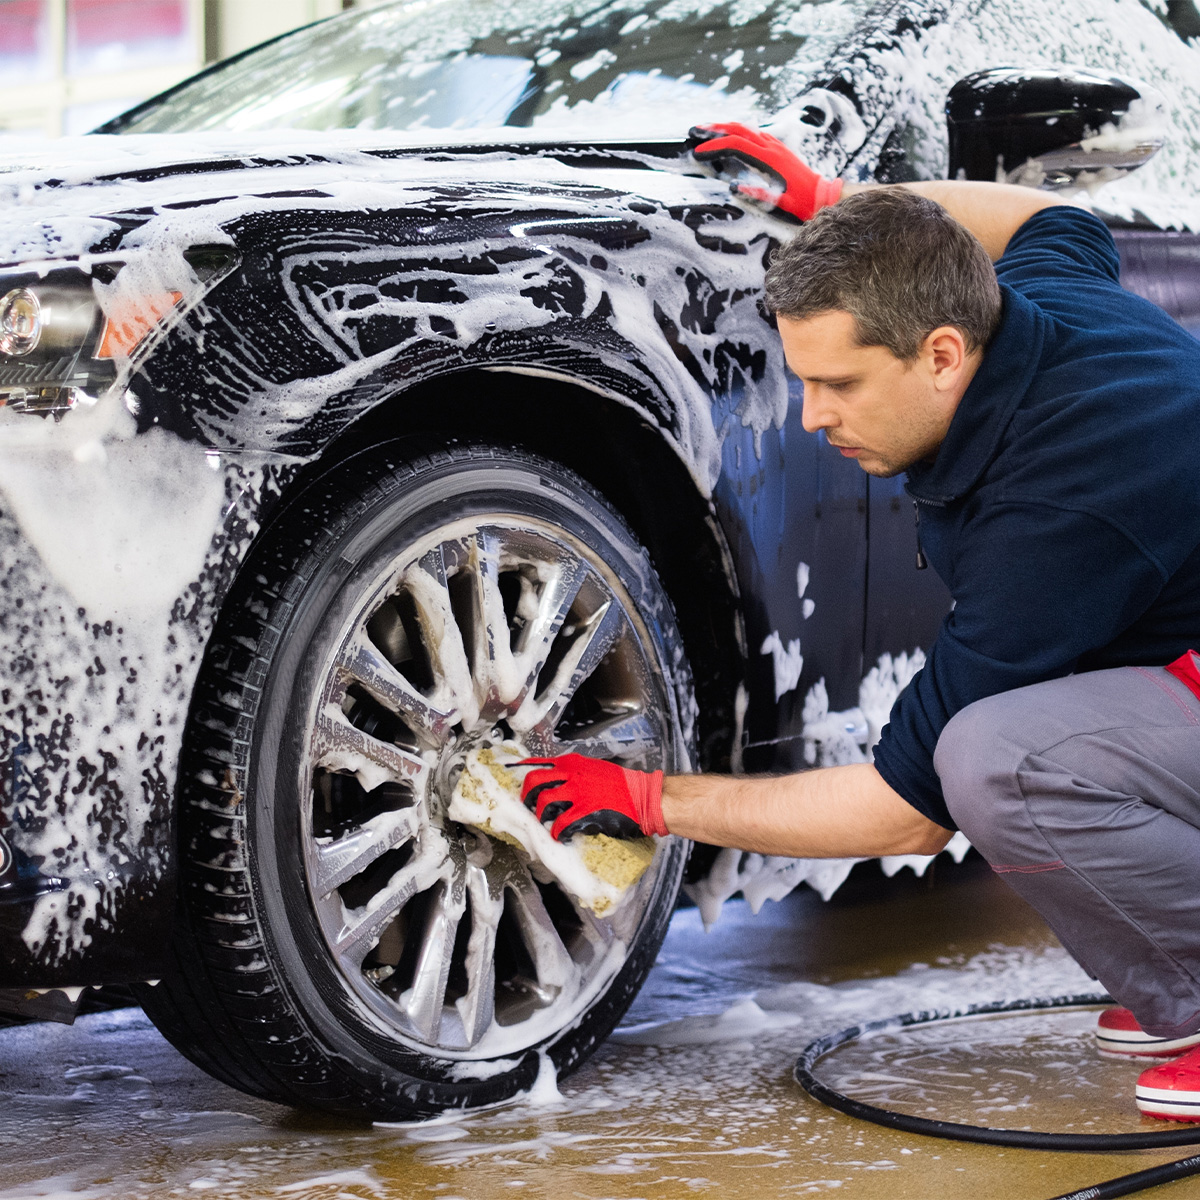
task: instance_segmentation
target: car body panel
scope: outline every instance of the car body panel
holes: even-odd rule
[[[0,667],[0,761],[3,772],[3,833],[15,852],[17,876],[0,897],[0,959],[4,986],[75,986],[153,978],[166,951],[173,910],[175,843],[174,794],[176,765],[193,683],[219,602],[253,538],[264,496],[277,494],[288,469],[231,462],[215,473],[198,446],[193,454],[173,454],[179,486],[172,490],[137,450],[129,454],[98,521],[83,512],[96,476],[69,456],[45,459],[22,480],[25,498],[50,510],[66,500],[32,543],[9,512],[0,513]],[[79,576],[46,568],[63,523],[83,522],[82,533],[108,545],[113,513],[133,515],[126,534],[136,536],[149,504],[182,505],[200,502],[202,522],[167,520],[158,531],[165,547],[182,531],[196,544],[210,515],[209,545],[200,547],[203,566],[170,605],[89,611],[71,591]],[[112,459],[148,438],[108,446]],[[154,457],[164,448],[151,442],[144,449]]]

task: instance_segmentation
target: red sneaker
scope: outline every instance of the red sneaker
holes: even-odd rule
[[[1130,1010],[1123,1008],[1112,1008],[1101,1013],[1094,1033],[1099,1050],[1106,1055],[1168,1058],[1180,1054],[1193,1047],[1200,1046],[1200,1032],[1176,1038],[1157,1037],[1144,1032]]]
[[[1143,1114],[1160,1119],[1188,1122],[1200,1122],[1200,1049],[1195,1049],[1173,1060],[1147,1069],[1140,1074],[1135,1090],[1136,1104]]]

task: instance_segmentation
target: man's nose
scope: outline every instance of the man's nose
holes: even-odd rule
[[[804,429],[811,433],[830,428],[838,423],[829,401],[828,393],[818,385],[803,383],[802,425]]]

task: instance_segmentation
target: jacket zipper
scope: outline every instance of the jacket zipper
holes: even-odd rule
[[[927,568],[928,564],[926,557],[921,546],[920,529],[920,512],[917,500],[913,499],[913,503],[916,531],[916,570],[923,570]]]
[[[925,555],[921,544],[920,525],[920,510],[919,505],[923,503],[938,507],[945,507],[945,502],[934,500],[919,500],[914,497],[913,502],[916,531],[916,569],[923,570],[928,567],[928,561]]]

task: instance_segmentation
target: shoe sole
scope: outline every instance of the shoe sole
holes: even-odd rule
[[[1135,1097],[1138,1108],[1144,1115],[1162,1119],[1195,1123],[1200,1123],[1200,1092],[1183,1092],[1139,1086],[1135,1090]]]
[[[1095,1030],[1096,1045],[1102,1054],[1120,1057],[1173,1057],[1193,1047],[1200,1045],[1200,1033],[1174,1039],[1155,1038],[1140,1031],[1127,1031]]]

